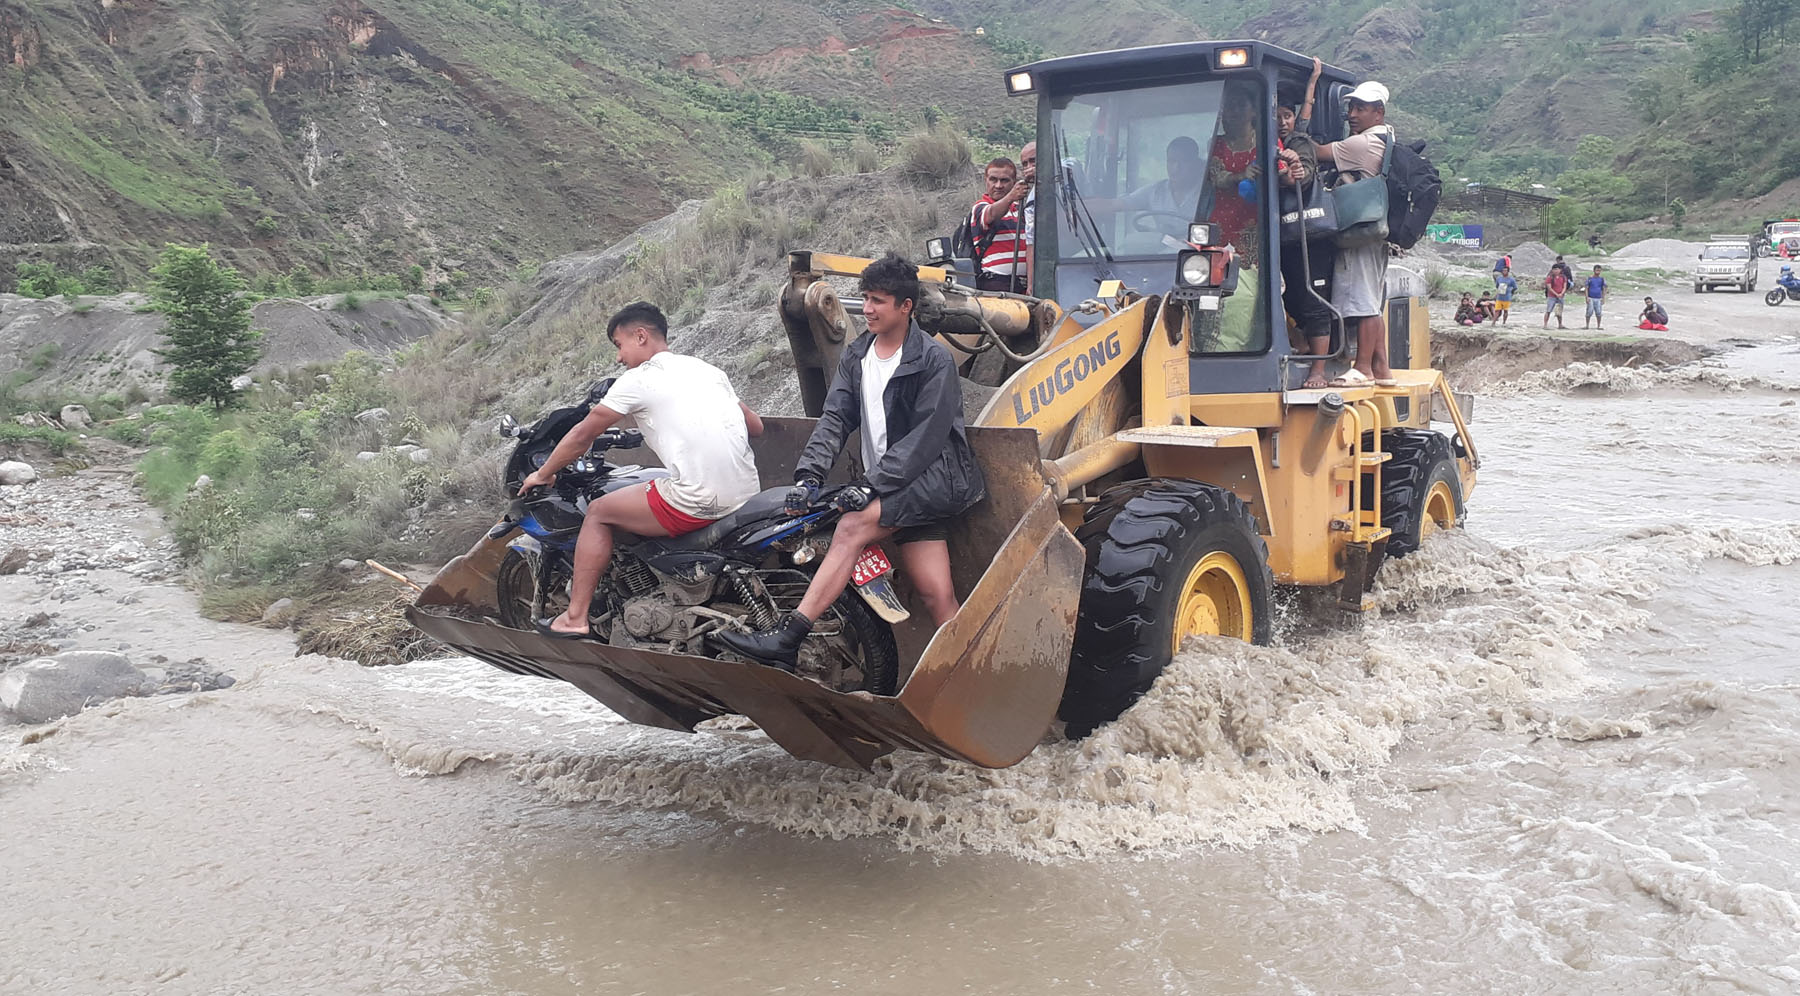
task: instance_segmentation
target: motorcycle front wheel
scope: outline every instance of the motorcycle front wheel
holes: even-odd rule
[[[896,690],[899,664],[897,648],[891,628],[856,594],[847,590],[814,625],[814,630],[801,645],[798,672],[840,692],[864,691],[881,696],[892,696]]]
[[[516,550],[509,549],[496,573],[496,590],[499,622],[510,629],[531,630],[535,626],[536,580],[531,562]],[[568,607],[567,587],[569,578],[565,572],[552,568],[551,584],[543,599],[543,616],[548,617],[562,614]]]
[[[1777,288],[1768,292],[1764,297],[1765,303],[1771,307],[1780,305],[1786,299],[1787,293],[1784,288]]]

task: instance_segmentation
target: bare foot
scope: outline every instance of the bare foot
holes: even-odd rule
[[[1305,381],[1303,385],[1303,389],[1321,389],[1328,386],[1327,380],[1323,374],[1317,373],[1312,373]]]

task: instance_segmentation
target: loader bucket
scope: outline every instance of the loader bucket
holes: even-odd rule
[[[987,477],[988,496],[952,526],[949,544],[962,611],[935,634],[928,614],[900,578],[913,618],[895,627],[903,681],[894,697],[838,692],[804,678],[760,665],[610,646],[597,641],[559,641],[499,624],[495,576],[510,537],[483,540],[444,568],[407,611],[417,628],[462,652],[507,671],[568,681],[631,722],[687,732],[709,717],[745,715],[794,757],[863,769],[894,749],[917,750],[995,768],[1022,760],[1045,735],[1063,693],[1085,551],[1060,522],[1057,501],[1040,475],[1036,432],[1021,429],[971,428],[968,437]],[[813,424],[811,419],[765,419],[766,431],[754,446],[765,487],[786,484]]]

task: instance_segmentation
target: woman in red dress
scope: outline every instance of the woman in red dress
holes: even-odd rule
[[[1244,180],[1257,180],[1260,176],[1255,119],[1255,100],[1247,88],[1229,87],[1225,92],[1221,114],[1221,133],[1213,142],[1208,176],[1213,186],[1213,207],[1209,220],[1219,226],[1223,240],[1234,246],[1245,264],[1253,264],[1257,248],[1258,226],[1258,206],[1240,195],[1239,184]]]

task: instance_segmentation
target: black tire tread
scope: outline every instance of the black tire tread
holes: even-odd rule
[[[1272,628],[1270,604],[1273,581],[1265,543],[1247,506],[1230,491],[1209,484],[1179,479],[1149,479],[1114,487],[1089,509],[1076,535],[1088,552],[1068,680],[1059,713],[1076,738],[1117,717],[1153,684],[1171,659],[1169,626],[1174,607],[1161,605],[1181,579],[1169,577],[1179,569],[1190,547],[1221,528],[1241,541],[1243,555],[1237,557],[1251,584],[1254,643],[1270,643]]]
[[[1385,550],[1388,557],[1402,557],[1416,551],[1420,541],[1420,527],[1427,493],[1439,467],[1448,467],[1459,521],[1463,510],[1463,499],[1449,438],[1437,431],[1416,429],[1391,429],[1383,431],[1382,446],[1392,457],[1382,468],[1382,525],[1392,531]],[[1365,508],[1374,496],[1365,488]]]

